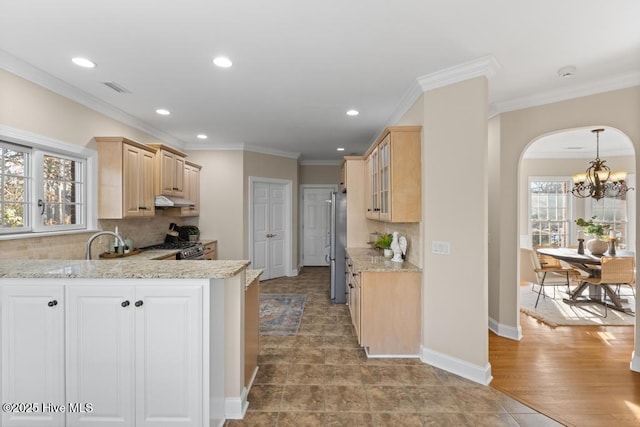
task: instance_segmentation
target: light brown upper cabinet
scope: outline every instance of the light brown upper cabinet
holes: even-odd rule
[[[155,216],[154,172],[155,166],[155,149],[123,137],[94,137],[98,147],[98,184],[99,188],[98,203],[98,219],[119,219],[135,217]]]
[[[186,154],[172,147],[161,144],[147,144],[157,150],[156,157],[156,193],[167,196],[184,197],[185,158]]]
[[[188,206],[169,208],[163,210],[163,215],[168,216],[178,216],[182,217],[199,216],[200,200],[200,173],[202,166],[196,164],[189,161],[184,161],[184,199],[194,202],[194,206]]]
[[[366,214],[367,218],[388,222],[421,222],[421,126],[398,126],[386,128],[367,151],[365,164],[366,182]]]

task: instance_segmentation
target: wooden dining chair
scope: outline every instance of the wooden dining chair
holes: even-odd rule
[[[535,249],[531,251],[531,260],[535,275],[537,284],[539,287],[538,294],[534,308],[538,308],[537,307],[541,293],[545,298],[546,296],[544,289],[545,286],[554,286],[554,299],[555,297],[555,291],[557,286],[567,286],[568,293],[570,290],[571,281],[581,277],[578,271],[569,267],[563,267],[559,262],[557,263],[552,262],[542,265],[540,261],[539,255]]]
[[[616,286],[623,285],[631,285],[635,280],[635,259],[631,257],[601,257],[601,264],[600,277],[591,277],[583,278],[583,281],[591,284]],[[605,312],[604,317],[607,317],[607,304],[605,300],[607,293],[605,290],[603,297],[603,301],[605,308]]]

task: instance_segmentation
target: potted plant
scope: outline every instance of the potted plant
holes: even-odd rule
[[[189,228],[187,232],[188,232],[188,235],[189,241],[197,241],[199,238],[200,233],[198,229],[196,228]]]
[[[575,221],[577,226],[582,227],[585,234],[594,236],[594,238],[586,242],[587,249],[594,255],[602,255],[608,250],[608,243],[602,239],[608,231],[610,226],[608,224],[596,223],[594,222],[595,216],[588,221],[582,218],[579,218]]]
[[[383,249],[385,257],[389,257],[393,256],[393,252],[390,248],[393,238],[392,234],[383,234],[376,240],[374,244],[374,248]]]

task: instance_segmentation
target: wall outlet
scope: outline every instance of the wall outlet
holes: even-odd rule
[[[449,242],[432,241],[432,251],[434,254],[445,255],[450,255],[450,242]]]

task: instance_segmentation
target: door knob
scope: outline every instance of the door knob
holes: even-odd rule
[[[139,307],[143,305],[143,301],[141,300],[137,300],[139,301],[136,301],[134,305],[137,307]]]
[[[126,300],[122,302],[121,305],[124,308],[130,305],[130,302],[127,300]]]
[[[53,307],[57,305],[58,304],[57,300],[53,300],[51,301],[50,301],[46,304],[50,307]]]

